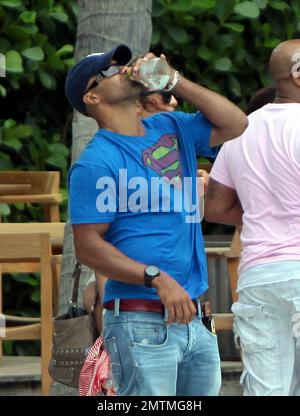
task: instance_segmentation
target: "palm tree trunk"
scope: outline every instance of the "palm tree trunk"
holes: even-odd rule
[[[152,0],[79,0],[78,23],[75,54],[76,62],[91,53],[109,50],[117,44],[122,43],[128,44],[132,49],[134,54],[143,54],[149,50],[152,31],[151,15],[152,5]],[[75,259],[72,230],[68,222],[65,227],[64,250],[60,288],[60,311],[65,312],[70,299],[72,280],[72,273]],[[72,163],[76,160],[97,129],[96,123],[91,119],[82,115],[75,111],[73,121]],[[53,383],[52,390],[52,395],[77,395],[77,390],[57,383]],[[87,268],[83,268],[81,282],[81,290],[94,277],[93,272]]]

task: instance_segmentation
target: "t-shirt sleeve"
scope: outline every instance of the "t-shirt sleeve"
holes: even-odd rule
[[[109,223],[114,221],[116,214],[116,183],[113,174],[108,168],[89,164],[82,164],[77,162],[72,167],[69,173],[68,181],[69,185],[69,215],[71,224],[98,223]]]
[[[235,189],[230,172],[228,168],[227,151],[229,150],[228,145],[231,143],[225,143],[222,147],[213,165],[210,175],[214,180],[220,183],[233,189]]]
[[[181,112],[177,113],[181,128],[184,132],[184,136],[189,140],[193,141],[196,155],[201,156],[212,158],[214,159],[217,155],[220,148],[219,146],[213,147],[210,146],[210,140],[212,129],[212,125],[208,119],[200,112],[189,114]]]

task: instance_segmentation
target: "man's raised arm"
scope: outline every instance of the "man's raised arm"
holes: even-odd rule
[[[248,120],[246,114],[234,104],[224,97],[210,90],[192,82],[183,77],[181,77],[172,91],[175,95],[184,99],[196,107],[211,123],[213,127],[211,135],[210,144],[213,147],[241,135],[248,126]]]

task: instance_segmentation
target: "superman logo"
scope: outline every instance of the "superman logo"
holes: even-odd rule
[[[158,142],[154,145],[144,150],[142,154],[143,160],[144,165],[152,169],[160,175],[166,177],[170,180],[174,180],[176,182],[180,182],[182,174],[181,170],[178,147],[178,141],[176,136],[170,134],[162,136]]]

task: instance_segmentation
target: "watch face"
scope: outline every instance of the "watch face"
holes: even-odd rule
[[[152,276],[154,277],[160,274],[160,271],[158,267],[154,266],[148,266],[145,271],[146,271],[146,272],[148,276]]]

